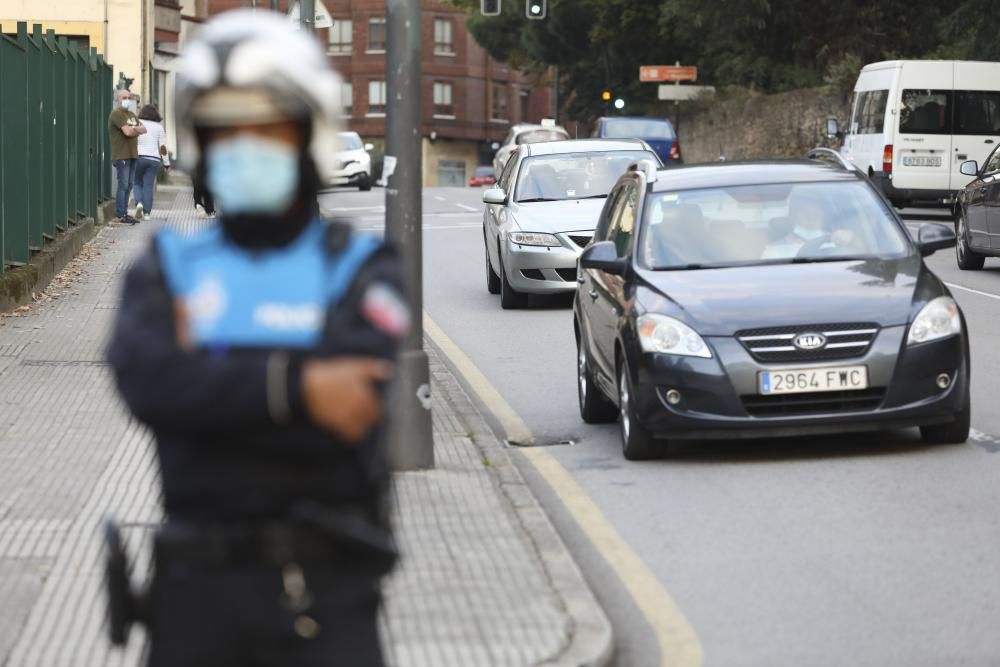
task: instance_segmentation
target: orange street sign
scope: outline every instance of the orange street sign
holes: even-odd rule
[[[640,82],[664,82],[697,81],[697,66],[640,66]]]

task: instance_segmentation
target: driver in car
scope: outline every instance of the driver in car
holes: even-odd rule
[[[844,228],[834,230],[830,223],[827,209],[822,201],[805,192],[794,192],[789,203],[788,218],[772,222],[772,225],[791,225],[791,230],[767,245],[762,255],[763,259],[794,257],[799,256],[805,247],[811,253],[817,251],[827,251],[837,248],[849,247],[855,244],[856,236],[851,230]]]

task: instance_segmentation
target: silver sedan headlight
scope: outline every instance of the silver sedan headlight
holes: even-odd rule
[[[554,235],[546,233],[524,232],[511,232],[509,236],[512,242],[520,245],[550,247],[558,247],[562,245]]]
[[[637,325],[641,347],[645,351],[706,358],[712,358],[712,352],[700,335],[687,325],[676,319],[661,314],[645,314],[637,317]]]
[[[923,307],[911,324],[907,340],[907,345],[917,344],[935,340],[961,333],[961,319],[957,305],[951,297],[943,296],[931,301]]]

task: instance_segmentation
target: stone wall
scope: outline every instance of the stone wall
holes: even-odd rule
[[[798,158],[811,148],[832,145],[826,137],[826,118],[835,116],[844,128],[849,112],[849,99],[836,95],[826,95],[816,89],[802,89],[779,94],[765,95],[742,90],[727,90],[689,102],[682,102],[671,116],[677,126],[685,164],[718,160],[721,150],[728,161],[779,158]]]

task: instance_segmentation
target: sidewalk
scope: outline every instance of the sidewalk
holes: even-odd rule
[[[127,651],[112,649],[106,640],[99,531],[102,517],[110,514],[128,526],[127,535],[139,579],[148,572],[148,538],[160,518],[155,463],[149,434],[122,410],[103,360],[104,341],[117,310],[121,275],[160,223],[193,230],[206,222],[195,217],[188,188],[160,188],[155,202],[161,217],[134,227],[106,226],[33,307],[0,318],[0,601],[0,665],[7,667],[92,667],[140,665],[144,643],[141,631],[134,631]],[[387,603],[382,628],[390,664],[400,667],[455,667],[606,664],[611,652],[611,628],[566,550],[503,449],[455,379],[431,350],[436,469],[395,475],[395,521],[404,557],[385,587]]]

